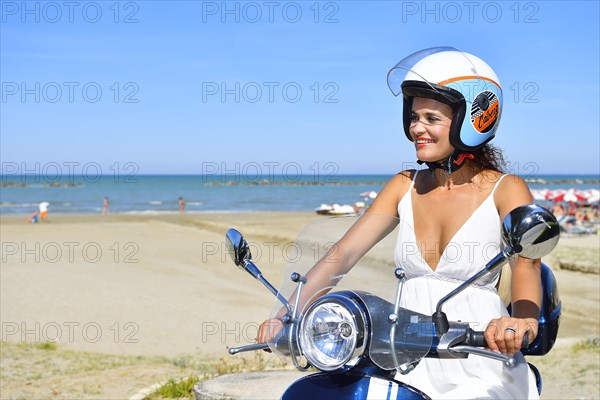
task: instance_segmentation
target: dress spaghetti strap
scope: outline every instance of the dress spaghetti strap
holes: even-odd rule
[[[419,170],[415,170],[415,173],[412,180],[411,184],[409,188],[409,191],[413,189],[417,176],[419,172]]]
[[[493,196],[497,188],[500,183],[508,174],[505,174],[501,176],[495,184],[493,189],[490,195]]]

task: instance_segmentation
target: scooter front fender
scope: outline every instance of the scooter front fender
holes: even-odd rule
[[[385,399],[390,400],[430,400],[430,398],[422,392],[410,386],[398,381],[385,379],[379,377],[348,373],[338,374],[317,373],[299,379],[289,386],[282,396],[282,400],[304,400],[309,398],[347,400]]]

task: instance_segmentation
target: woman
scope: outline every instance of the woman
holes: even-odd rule
[[[502,93],[498,78],[492,69],[480,59],[452,48],[434,48],[415,53],[398,63],[388,74],[388,84],[395,95],[402,94],[404,131],[408,139],[414,143],[417,159],[428,166],[427,170],[401,172],[389,181],[367,212],[399,217],[401,221],[395,253],[396,263],[406,271],[408,279],[404,285],[401,306],[426,314],[432,313],[438,300],[482,268],[489,259],[489,248],[497,252],[501,245],[500,231],[501,221],[508,212],[520,205],[533,203],[530,192],[521,178],[501,173],[503,161],[500,152],[488,144],[496,132],[502,107]],[[450,320],[468,321],[477,329],[485,329],[485,337],[490,350],[517,357],[517,367],[510,369],[496,361],[474,356],[461,360],[423,359],[411,373],[396,377],[435,398],[538,398],[535,379],[519,351],[524,335],[528,335],[530,341],[536,337],[541,296],[540,261],[516,257],[512,262],[511,297],[513,316],[509,317],[503,302],[496,292],[497,276],[474,287],[470,287],[445,304],[444,310]],[[337,264],[318,262],[307,275],[308,281],[300,301],[306,303],[312,293],[323,293],[331,277],[345,272],[378,240],[394,227],[382,226],[371,237],[365,238],[366,227],[359,221],[336,245],[336,254],[341,256]],[[259,329],[258,341],[266,341],[281,326],[278,320],[268,320]],[[406,252],[406,245],[417,245],[418,252]],[[464,250],[449,256],[448,250],[457,248]]]

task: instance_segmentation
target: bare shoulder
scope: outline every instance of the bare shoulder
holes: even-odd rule
[[[506,195],[509,196],[513,196],[526,194],[528,199],[531,199],[531,195],[528,186],[524,180],[520,177],[515,175],[509,174],[505,176],[501,173],[500,179],[503,175],[505,177],[499,182],[496,190],[496,194],[500,196]]]
[[[398,212],[397,210],[398,204],[401,199],[408,190],[415,174],[415,170],[407,170],[398,173],[391,178],[377,196],[369,210],[371,212],[383,213],[398,216]]]
[[[410,186],[416,172],[416,170],[405,170],[398,173],[392,177],[388,183],[392,183],[398,185],[405,185]]]
[[[494,193],[494,200],[501,218],[502,218],[512,210],[517,207],[526,204],[531,204],[533,201],[530,191],[525,181],[519,176],[508,174],[498,183],[496,190]]]
[[[383,193],[388,192],[393,192],[401,197],[407,191],[410,186],[416,172],[415,170],[406,170],[400,172],[395,175],[388,181],[384,187],[381,192]]]

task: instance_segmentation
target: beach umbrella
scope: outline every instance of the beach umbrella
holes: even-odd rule
[[[592,204],[600,201],[600,190],[596,189],[591,189],[588,191],[589,195],[587,198],[587,203]]]
[[[377,194],[377,192],[373,191],[370,191],[366,192],[360,193],[360,196],[365,198],[366,199],[371,198],[369,199],[373,199],[376,198]]]
[[[553,202],[563,202],[572,203],[583,202],[587,200],[587,198],[580,193],[572,189],[569,190],[552,198]]]
[[[593,195],[589,198],[588,198],[587,202],[590,204],[596,203],[600,202],[600,195]]]
[[[547,198],[552,200],[558,196],[563,194],[566,193],[566,190],[562,189],[554,189],[556,190],[551,190],[549,194],[549,198]]]
[[[541,201],[548,200],[552,194],[551,195],[551,191],[548,189],[532,189],[531,192],[533,199],[536,200]]]
[[[590,196],[586,191],[578,189],[573,189],[571,192],[573,196],[577,199],[575,202],[582,203],[587,203]]]
[[[566,193],[566,190],[562,189],[553,189],[555,190],[550,190],[547,195],[546,200],[549,200],[554,201],[554,199]]]

